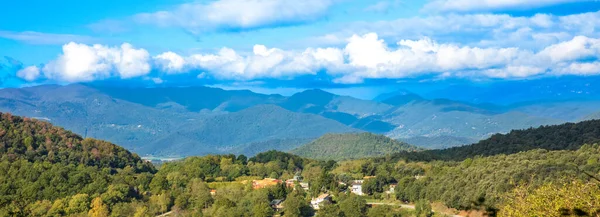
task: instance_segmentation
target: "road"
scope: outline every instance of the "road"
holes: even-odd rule
[[[170,215],[173,211],[169,211],[169,212],[164,213],[160,215],[154,217],[166,217]]]

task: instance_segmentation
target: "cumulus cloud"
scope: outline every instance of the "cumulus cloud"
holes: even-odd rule
[[[325,44],[342,44],[343,40],[334,40],[347,38],[355,34],[361,35],[373,32],[388,40],[419,39],[426,36],[440,41],[465,44],[481,47],[500,47],[517,46],[522,48],[537,49],[553,44],[570,39],[576,36],[584,36],[598,38],[600,34],[597,29],[600,24],[600,11],[560,16],[545,14],[538,14],[527,17],[504,14],[454,14],[404,18],[387,21],[363,22],[356,22],[344,25],[334,32],[314,38],[311,42]]]
[[[255,45],[252,54],[243,55],[229,48],[224,48],[214,54],[196,54],[186,57],[181,57],[173,53],[165,53],[157,56],[177,56],[177,58],[161,58],[161,61],[168,59],[172,62],[160,62],[164,67],[177,65],[179,70],[187,71],[195,69],[204,71],[201,78],[211,76],[220,79],[247,80],[266,78],[286,78],[315,73],[322,70],[331,75],[336,83],[361,83],[364,79],[399,78],[414,77],[424,75],[436,75],[442,77],[480,77],[503,78],[520,78],[548,74],[560,75],[567,74],[595,74],[600,72],[595,70],[598,64],[583,61],[600,57],[600,40],[583,36],[551,45],[537,51],[517,47],[493,48],[484,48],[448,43],[439,43],[429,38],[424,38],[417,40],[399,40],[394,48],[374,33],[363,35],[355,35],[349,38],[344,48],[309,48],[303,51],[288,51],[275,48],[268,48],[262,45]]]
[[[579,36],[550,45],[540,49],[528,49],[517,47],[481,47],[451,43],[442,43],[426,37],[416,40],[399,40],[392,46],[375,33],[349,36],[344,47],[308,48],[301,50],[288,50],[267,47],[263,45],[255,45],[251,52],[239,52],[230,48],[223,48],[215,53],[200,53],[183,56],[173,52],[166,52],[152,57],[143,49],[137,49],[129,44],[124,44],[119,47],[110,47],[99,45],[88,46],[84,44],[70,43],[63,47],[63,54],[46,65],[42,70],[46,78],[71,82],[84,81],[114,77],[127,78],[145,76],[153,69],[160,74],[191,73],[198,73],[197,79],[207,79],[249,81],[264,79],[291,79],[305,75],[316,75],[319,71],[327,74],[336,83],[360,83],[367,79],[395,79],[424,76],[484,78],[521,78],[535,76],[574,75],[585,75],[600,74],[600,39],[583,36]],[[157,83],[162,83],[160,79],[152,79]],[[23,72],[23,78],[27,74],[36,74]],[[33,75],[28,78],[38,77]],[[28,71],[36,71],[32,68]]]
[[[18,71],[17,72],[16,76],[30,82],[35,80],[39,78],[40,74],[40,69],[36,66],[31,66],[27,67]]]
[[[151,69],[149,61],[150,57],[149,53],[143,49],[135,49],[132,45],[125,43],[118,47],[111,47],[100,45],[92,45],[80,44],[71,42],[63,46],[63,54],[56,59],[45,65],[43,69],[44,75],[49,79],[59,80],[71,82],[88,81],[116,76],[124,79],[141,76],[149,73]]]
[[[160,26],[168,26],[184,28],[193,33],[198,33],[207,31],[224,30],[241,30],[262,28],[266,26],[295,24],[313,21],[323,16],[335,0],[305,0],[301,1],[291,0],[216,0],[218,1],[189,3],[180,5],[170,10],[138,14],[134,16],[134,20],[139,23],[148,24],[154,24]]]
[[[185,60],[179,55],[173,52],[169,51],[154,57],[155,62],[162,70],[167,72],[170,73],[174,73],[181,72],[183,69],[185,62]]]
[[[430,12],[461,12],[484,11],[492,11],[508,9],[521,9],[525,8],[527,9],[555,5],[564,3],[581,2],[586,0],[534,0],[530,1],[526,0],[433,0],[424,6],[423,11]]]
[[[159,66],[167,71],[198,70],[209,71],[213,77],[224,79],[230,79],[247,80],[261,78],[279,78],[292,77],[303,74],[314,74],[320,69],[329,68],[334,69],[336,65],[341,65],[344,60],[343,54],[341,50],[333,48],[309,48],[302,52],[292,51],[287,51],[275,48],[268,48],[263,45],[254,45],[253,52],[249,55],[242,55],[230,48],[222,48],[218,53],[212,54],[195,54],[184,58],[172,52],[168,52],[158,55],[154,58]],[[206,77],[205,73],[200,77]]]

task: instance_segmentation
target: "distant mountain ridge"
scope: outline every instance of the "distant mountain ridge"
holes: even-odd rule
[[[309,139],[317,138],[325,132],[343,133],[359,131],[332,120],[321,117],[317,115],[291,112],[275,105],[259,105],[233,113],[213,116],[194,121],[189,121],[179,127],[177,132],[159,139],[143,149],[142,152],[153,152],[153,150],[163,150],[157,154],[170,155],[188,152],[204,155],[214,153],[215,148],[220,153],[235,153],[246,154],[248,153],[235,151],[247,143],[260,143],[274,140]],[[169,147],[160,147],[169,143],[175,143]],[[260,152],[268,150],[259,148]]]
[[[147,88],[119,87],[84,84],[72,84],[67,86],[45,85],[32,87],[0,89],[0,111],[46,120],[87,137],[99,138],[120,144],[133,151],[143,154],[178,155],[216,154],[232,152],[249,155],[270,149],[290,150],[327,133],[371,132],[429,147],[449,147],[463,145],[487,138],[496,133],[506,133],[513,129],[521,129],[565,122],[582,115],[592,113],[599,101],[570,101],[539,104],[535,102],[512,107],[472,103],[443,99],[429,99],[404,90],[380,96],[377,101],[356,99],[348,96],[341,96],[317,89],[308,90],[289,96],[259,94],[245,90],[227,90],[209,87],[165,87]],[[543,111],[539,105],[549,105]]]

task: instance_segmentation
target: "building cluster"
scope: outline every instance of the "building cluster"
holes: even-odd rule
[[[299,175],[295,175],[292,179],[285,180],[285,181],[277,179],[269,178],[265,178],[261,180],[253,180],[252,185],[253,189],[260,189],[269,187],[274,186],[280,184],[285,184],[289,188],[294,188],[299,185],[304,191],[309,191],[309,185],[307,182],[303,182],[303,178]],[[364,195],[363,190],[363,185],[364,181],[371,178],[375,178],[375,176],[367,176],[360,180],[352,180],[350,183],[338,182],[339,185],[347,185],[349,192],[360,196]],[[312,209],[318,210],[322,207],[324,203],[333,201],[330,194],[324,193],[315,198],[312,198],[311,203]],[[282,211],[284,199],[275,199],[270,202],[270,206],[276,211]],[[393,194],[397,184],[391,184],[386,192],[388,194]],[[211,190],[210,192],[212,196],[216,195],[216,190]]]

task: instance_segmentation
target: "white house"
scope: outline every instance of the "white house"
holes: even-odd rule
[[[351,192],[357,195],[363,195],[362,189],[362,185],[364,181],[365,180],[354,180],[351,185]]]
[[[311,200],[311,206],[316,210],[320,209],[320,204],[326,201],[330,201],[331,200],[331,196],[328,194],[321,194],[320,196]]]
[[[304,191],[309,191],[309,184],[305,182],[301,182],[299,183],[301,187],[302,187]]]
[[[393,194],[395,191],[396,186],[397,188],[397,184],[390,184],[389,186],[389,190],[385,192],[388,194]]]

